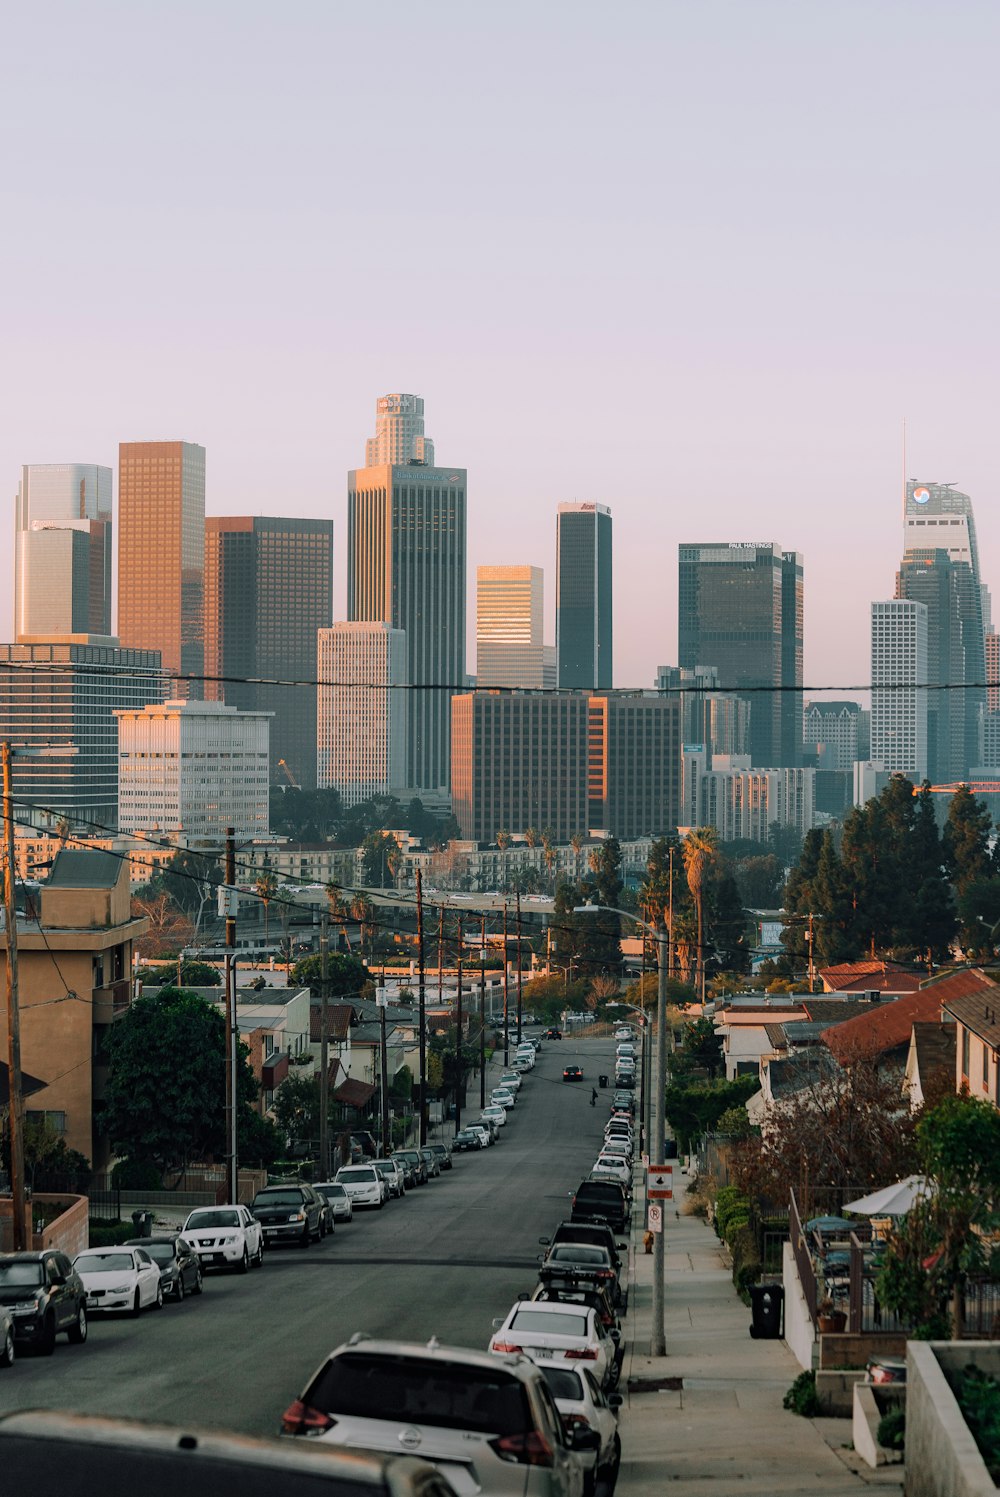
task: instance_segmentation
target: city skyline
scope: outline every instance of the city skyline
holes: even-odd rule
[[[948,14],[917,1],[900,27],[896,7],[652,6],[575,13],[567,68],[565,12],[556,4],[531,15],[531,55],[522,46],[526,12],[398,11],[385,53],[386,12],[309,7],[284,27],[221,5],[199,20],[197,66],[150,13],[121,18],[97,0],[88,19],[53,30],[27,8],[10,19],[11,52],[46,58],[43,71],[15,70],[3,103],[18,147],[4,191],[18,234],[4,242],[0,300],[6,338],[0,468],[11,497],[24,463],[81,459],[113,465],[119,439],[185,435],[208,449],[208,512],[333,518],[337,548],[347,536],[341,475],[361,458],[373,398],[382,390],[417,390],[432,408],[438,452],[459,457],[470,473],[469,565],[553,559],[550,513],[557,502],[606,502],[614,509],[617,574],[614,681],[642,688],[676,652],[676,582],[668,560],[687,533],[724,542],[765,536],[802,552],[808,569],[804,685],[843,694],[869,679],[867,600],[886,596],[898,558],[904,416],[909,476],[955,480],[976,502],[984,577],[998,571],[1000,520],[992,442],[998,320],[991,249],[1000,208],[983,189],[999,108],[989,68],[1000,32],[996,9],[964,3]],[[414,75],[444,71],[450,86],[424,104],[418,161],[425,189],[406,200],[406,276],[399,271],[400,198],[371,192],[372,166],[396,151]],[[327,58],[381,56],[386,96],[373,117],[363,75],[349,70],[331,95]],[[533,104],[523,117],[495,107],[516,72]],[[913,78],[961,78],[961,88],[922,93],[914,107]],[[69,108],[81,65],[92,81],[86,113]],[[850,609],[837,545],[864,536],[851,553]],[[110,223],[124,180],[130,184],[127,221]],[[0,577],[0,617],[11,620],[10,577]],[[338,564],[334,617],[346,614],[344,572]],[[170,198],[184,203],[184,222],[163,219]],[[355,230],[359,202],[367,203],[364,249]]]

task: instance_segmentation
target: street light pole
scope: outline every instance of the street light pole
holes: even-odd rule
[[[12,1209],[12,1245],[15,1253],[26,1249],[25,1218],[24,1145],[24,1115],[20,1044],[17,927],[15,903],[14,823],[12,779],[12,744],[5,740],[2,745],[3,803],[5,842],[4,896],[7,940],[6,984],[7,1000],[9,1113]]]
[[[422,884],[421,870],[418,865],[416,876],[418,963],[419,1062],[419,1101],[420,1107],[419,1140],[421,1147],[427,1144],[427,1114],[426,1091],[427,1085],[426,1062],[426,1020],[425,959]]]

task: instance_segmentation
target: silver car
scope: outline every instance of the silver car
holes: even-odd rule
[[[462,1497],[581,1497],[584,1475],[579,1453],[599,1449],[600,1436],[584,1426],[567,1433],[552,1395],[538,1367],[528,1357],[490,1355],[440,1345],[435,1338],[425,1345],[371,1340],[359,1334],[332,1352],[282,1418],[282,1435],[308,1437],[338,1446],[416,1455],[434,1465]]]
[[[6,1307],[0,1305],[0,1366],[7,1367],[13,1366],[15,1360],[14,1327],[13,1316]]]

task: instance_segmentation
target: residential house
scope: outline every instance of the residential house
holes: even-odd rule
[[[945,1018],[956,1023],[955,1090],[988,1100],[1000,1108],[1000,988],[979,969],[973,968],[951,976],[943,1004]]]
[[[915,1022],[940,1022],[944,996],[939,982],[930,987],[899,997],[871,1003],[865,1011],[842,1023],[828,1028],[823,1037],[830,1051],[841,1064],[848,1065],[854,1060],[862,1057],[876,1059],[881,1067],[897,1066],[902,1075],[909,1049],[912,1027]]]
[[[903,1095],[908,1098],[911,1111],[917,1112],[929,1097],[936,1097],[946,1089],[953,1089],[955,1082],[957,1025],[953,1022],[919,1021],[913,1024],[903,1081]]]
[[[894,963],[873,959],[838,964],[821,969],[818,974],[823,984],[824,992],[853,993],[878,993],[884,997],[896,997],[917,991],[926,979],[925,975],[902,967]]]

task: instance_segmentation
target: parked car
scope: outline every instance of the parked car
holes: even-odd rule
[[[452,1486],[428,1464],[394,1451],[382,1455],[356,1449],[343,1453],[329,1447],[318,1450],[305,1441],[293,1449],[280,1442],[201,1429],[36,1410],[0,1416],[0,1461],[11,1490],[46,1497],[58,1492],[72,1497],[111,1490],[139,1493],[144,1497],[223,1497],[237,1493],[250,1497],[280,1492],[281,1497],[456,1497]]]
[[[498,1087],[492,1090],[490,1098],[491,1105],[498,1105],[508,1110],[516,1105],[516,1094],[505,1088]]]
[[[498,1126],[502,1127],[506,1125],[508,1118],[506,1109],[501,1106],[491,1104],[482,1109],[480,1116],[482,1120],[494,1120]]]
[[[613,1038],[617,1041],[631,1041],[633,1038],[633,1031],[630,1025],[623,1024],[616,1027]]]
[[[163,1309],[163,1295],[159,1268],[144,1248],[127,1248],[122,1246],[85,1249],[76,1256],[73,1265],[87,1292],[88,1312],[125,1312],[138,1316],[144,1308]]]
[[[615,1304],[620,1305],[622,1300],[615,1257],[607,1247],[590,1244],[564,1242],[551,1246],[540,1262],[539,1281],[545,1285],[564,1283],[580,1284],[588,1281],[609,1289]]]
[[[544,1035],[545,1038],[553,1040],[563,1040],[563,1034],[561,1030],[554,1027],[550,1027],[545,1030]]]
[[[440,1345],[435,1337],[425,1345],[369,1340],[358,1335],[330,1354],[282,1418],[282,1434],[293,1437],[305,1436],[324,1443],[395,1452],[401,1448],[430,1461],[460,1494],[482,1493],[482,1497],[580,1497],[583,1481],[576,1452],[600,1447],[593,1431],[566,1432],[543,1375],[527,1356],[494,1356]]]
[[[578,1082],[584,1079],[583,1069],[578,1065],[570,1065],[564,1068],[563,1077],[563,1082]]]
[[[414,1185],[427,1185],[429,1177],[426,1162],[420,1153],[419,1149],[396,1150],[394,1157],[404,1165],[408,1164],[412,1173]]]
[[[164,1297],[180,1301],[189,1293],[200,1295],[203,1291],[203,1276],[200,1262],[191,1247],[179,1233],[163,1233],[146,1238],[129,1240],[124,1247],[143,1249],[158,1267]]]
[[[618,1331],[606,1332],[595,1310],[589,1306],[556,1302],[517,1301],[506,1317],[495,1320],[489,1351],[499,1354],[523,1352],[532,1357],[560,1364],[565,1361],[590,1364],[596,1381],[603,1386],[614,1377],[615,1353],[620,1336]]]
[[[7,1367],[12,1367],[16,1358],[14,1328],[14,1319],[9,1309],[0,1305],[0,1366]]]
[[[352,1222],[353,1218],[353,1205],[350,1197],[343,1185],[335,1181],[318,1182],[314,1188],[326,1200],[332,1215],[334,1223]]]
[[[324,1200],[311,1186],[302,1182],[288,1182],[266,1186],[255,1194],[249,1210],[262,1226],[265,1242],[269,1245],[278,1245],[283,1242],[291,1242],[307,1249],[311,1242],[321,1240],[326,1234],[326,1212]]]
[[[430,1146],[422,1146],[419,1151],[421,1157],[424,1161],[428,1174],[428,1178],[439,1178],[441,1173],[440,1161]]]
[[[572,1220],[560,1222],[550,1238],[540,1238],[539,1243],[544,1246],[553,1246],[567,1243],[595,1245],[606,1248],[614,1264],[623,1298],[623,1313],[627,1306],[629,1278],[628,1247],[626,1242],[618,1241],[612,1228],[605,1221],[587,1221]]]
[[[261,1225],[246,1206],[229,1204],[217,1207],[200,1207],[190,1213],[181,1230],[181,1234],[196,1253],[203,1267],[229,1268],[246,1273],[252,1265],[261,1266],[263,1262],[264,1240]]]
[[[522,1293],[518,1298],[542,1301],[585,1304],[596,1310],[606,1330],[620,1329],[618,1312],[613,1302],[613,1294],[606,1285],[584,1279],[576,1281],[569,1277],[546,1283],[539,1283],[531,1294]],[[623,1348],[619,1342],[619,1353],[623,1355]]]
[[[392,1155],[388,1158],[377,1158],[370,1161],[384,1178],[390,1198],[404,1198],[406,1189],[405,1174],[402,1164]]]
[[[633,1159],[633,1144],[631,1138],[622,1136],[606,1137],[601,1151],[603,1155],[609,1155],[621,1158],[631,1166]]]
[[[634,1116],[635,1109],[635,1099],[633,1090],[620,1089],[615,1091],[612,1098],[611,1107],[612,1113],[624,1112]]]
[[[44,1355],[52,1355],[57,1334],[65,1332],[72,1343],[81,1344],[87,1340],[86,1289],[66,1254],[52,1249],[40,1251],[28,1251],[0,1255],[0,1304],[11,1313],[14,1323],[15,1345],[23,1344],[36,1348]]]
[[[428,1146],[431,1151],[435,1154],[438,1160],[439,1166],[442,1171],[453,1169],[453,1164],[451,1150],[447,1143],[439,1142]]]
[[[498,1131],[491,1121],[487,1120],[468,1124],[468,1130],[479,1134],[484,1141],[484,1146],[490,1146],[498,1141]]]
[[[343,1166],[337,1173],[336,1181],[344,1186],[351,1198],[353,1207],[367,1206],[381,1211],[388,1194],[388,1187],[385,1179],[373,1163]]]
[[[508,1070],[504,1070],[501,1075],[498,1082],[498,1087],[503,1087],[517,1094],[522,1086],[524,1078],[524,1073],[520,1071]]]
[[[468,1128],[459,1131],[454,1138],[452,1147],[454,1151],[461,1152],[476,1151],[488,1147],[488,1141],[481,1131]]]
[[[578,1455],[585,1472],[585,1491],[589,1496],[595,1492],[598,1480],[607,1494],[614,1492],[621,1460],[621,1443],[618,1431],[617,1411],[624,1401],[619,1393],[604,1393],[591,1373],[585,1368],[574,1369],[549,1364],[541,1367],[566,1429],[586,1426],[600,1435],[599,1449]]]
[[[616,1233],[624,1233],[628,1226],[631,1210],[628,1194],[622,1185],[610,1180],[585,1180],[577,1189],[572,1200],[571,1218],[575,1221],[605,1221]]]

